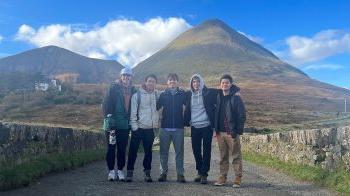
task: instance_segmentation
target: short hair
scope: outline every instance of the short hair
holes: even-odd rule
[[[157,79],[156,75],[152,74],[150,74],[145,77],[145,82],[150,78],[156,79],[155,80],[157,83]]]
[[[222,75],[222,77],[220,79],[220,84],[223,79],[227,79],[231,82],[229,83],[233,83],[233,79],[231,75],[227,74],[226,74]]]
[[[173,79],[174,80],[179,81],[179,78],[177,74],[175,73],[169,73],[167,77],[167,80]]]

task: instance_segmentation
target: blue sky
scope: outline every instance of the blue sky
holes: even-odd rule
[[[34,0],[30,1],[8,0],[1,0],[0,5],[0,57],[11,55],[33,48],[49,45],[57,45],[91,57],[110,59],[115,59],[124,64],[131,66],[148,57],[168,43],[182,32],[208,19],[215,18],[221,19],[233,28],[272,51],[280,58],[301,69],[313,78],[342,87],[350,88],[350,1],[342,0],[329,1],[325,0],[314,1],[310,0],[270,0],[218,1],[211,0],[193,1],[189,0],[137,1],[86,1],[70,1]]]

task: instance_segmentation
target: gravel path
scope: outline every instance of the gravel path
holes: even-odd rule
[[[216,143],[213,139],[213,147],[211,169],[208,180],[210,184],[206,185],[197,184],[192,181],[196,173],[194,160],[190,143],[190,138],[185,138],[185,176],[188,182],[185,184],[177,183],[176,180],[174,154],[172,153],[169,158],[169,169],[168,182],[162,183],[158,182],[148,183],[143,182],[142,161],[143,154],[138,154],[137,164],[134,176],[134,182],[130,183],[120,182],[108,182],[105,162],[101,161],[92,163],[84,167],[78,169],[57,174],[52,174],[42,178],[28,187],[6,192],[0,192],[0,195],[16,195],[21,196],[26,195],[28,196],[47,195],[139,195],[199,195],[203,196],[208,195],[308,195],[335,195],[335,193],[323,188],[321,188],[306,182],[301,182],[273,170],[254,165],[250,163],[244,162],[244,166],[243,179],[241,188],[235,189],[229,185],[222,187],[216,187],[213,184],[219,174],[219,155]],[[154,152],[152,176],[155,181],[159,175],[159,154]],[[233,181],[233,171],[230,169],[231,175],[229,181]]]

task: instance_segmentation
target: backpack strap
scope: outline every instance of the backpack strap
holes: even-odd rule
[[[139,119],[139,114],[141,99],[141,93],[139,89],[137,92],[137,122]]]

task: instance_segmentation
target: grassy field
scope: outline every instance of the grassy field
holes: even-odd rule
[[[85,151],[67,154],[52,154],[44,156],[35,160],[30,161],[14,167],[4,167],[0,168],[0,190],[2,191],[16,188],[28,185],[40,177],[44,175],[53,172],[57,172],[77,168],[82,166],[90,162],[103,159],[105,154],[104,155],[104,150],[88,150],[90,151]]]
[[[241,95],[246,105],[247,113],[247,118],[246,127],[253,127],[266,130],[277,131],[310,128],[318,128],[350,124],[350,119],[349,115],[341,113],[344,108],[342,100],[331,97],[326,98],[322,97],[312,96],[312,92],[307,92],[313,89],[298,89],[294,85],[287,88],[273,84],[259,83],[258,85],[242,84]],[[13,121],[25,123],[31,123],[42,124],[50,126],[60,126],[87,129],[97,131],[101,129],[102,125],[102,118],[101,103],[108,85],[79,84],[71,87],[66,91],[61,93],[53,92],[37,92],[10,94],[0,100],[0,120],[5,121]],[[165,85],[159,85],[159,88],[164,89]],[[317,95],[326,95],[322,92],[318,92]]]
[[[297,163],[284,162],[276,158],[271,157],[271,156],[254,153],[248,152],[243,152],[243,159],[250,162],[260,165],[269,167],[283,172],[300,180],[309,181],[321,186],[324,186],[331,189],[350,196],[350,173],[344,170],[339,170],[330,172],[325,170],[320,167],[316,167],[305,165],[295,164]]]

